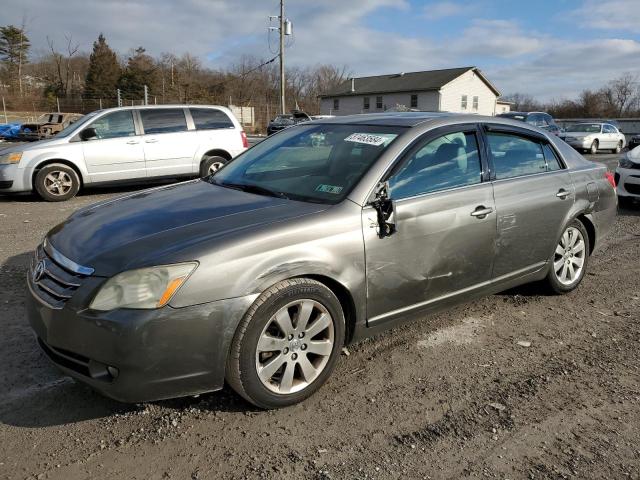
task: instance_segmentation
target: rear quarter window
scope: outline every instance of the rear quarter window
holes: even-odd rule
[[[218,109],[192,108],[190,110],[195,126],[197,130],[228,129],[234,128],[234,125],[228,115]]]

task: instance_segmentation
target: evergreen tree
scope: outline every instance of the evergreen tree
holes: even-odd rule
[[[23,66],[27,63],[27,59],[30,46],[30,42],[23,29],[12,25],[0,27],[0,59],[3,63],[10,83],[18,86],[19,91],[22,95],[22,78]]]
[[[144,47],[138,47],[128,59],[126,67],[118,82],[118,85],[122,92],[123,98],[136,100],[144,98],[144,86],[147,85],[150,92],[155,91],[157,72],[157,67],[155,62],[152,57],[145,53]]]
[[[108,45],[103,34],[100,34],[97,40],[93,45],[93,50],[90,56],[90,60],[85,82],[85,96],[88,97],[110,98],[115,96],[118,81],[121,75],[121,68],[119,64],[115,53]]]

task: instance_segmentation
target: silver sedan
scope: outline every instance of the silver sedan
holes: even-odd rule
[[[615,153],[619,153],[624,147],[626,143],[625,136],[613,125],[606,123],[580,123],[567,126],[563,136],[564,140],[570,145],[575,148],[582,151],[588,151],[592,154],[596,154],[600,150],[609,150]]]
[[[120,401],[137,402],[220,390],[225,381],[247,400],[262,408],[284,407],[306,399],[328,379],[344,346],[416,317],[529,282],[543,281],[551,292],[561,294],[574,290],[584,278],[592,252],[601,244],[614,222],[617,204],[612,177],[603,165],[588,161],[554,135],[517,121],[490,117],[415,112],[336,117],[293,126],[264,140],[207,178],[134,193],[80,210],[49,232],[35,254],[28,279],[27,312],[42,349],[65,373]]]

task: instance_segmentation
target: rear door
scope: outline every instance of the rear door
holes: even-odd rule
[[[602,137],[605,139],[605,143],[600,146],[603,148],[615,148],[619,140],[616,129],[612,125],[604,124],[602,128],[603,133]]]
[[[569,173],[561,163],[555,150],[544,137],[523,129],[490,125],[485,132],[485,137],[491,165],[497,220],[496,254],[493,270],[493,278],[522,274],[540,269],[553,253],[566,217],[574,201],[574,187]]]
[[[144,132],[143,139],[144,154],[148,177],[172,176],[189,175],[193,174],[193,161],[198,145],[195,129],[188,127],[184,108],[149,108],[138,110]]]
[[[367,315],[371,325],[385,322],[408,310],[431,306],[491,279],[496,227],[495,210],[492,187],[481,160],[478,135],[476,124],[465,127],[446,128],[430,132],[409,151],[389,177],[390,195],[394,203],[397,232],[383,239],[378,236],[376,210],[370,206],[364,207],[362,216],[367,278]]]
[[[136,129],[132,110],[120,110],[111,112],[99,117],[87,126],[96,129],[97,138],[81,142],[86,166],[93,182],[106,182],[110,181],[143,178],[146,176],[145,158],[140,135]]]
[[[191,107],[189,109],[196,131],[197,139],[199,146],[199,150],[193,165],[193,174],[199,173],[200,160],[204,154],[212,150],[222,150],[227,152],[233,157],[239,154],[244,148],[241,133],[232,120],[224,111],[215,108]]]

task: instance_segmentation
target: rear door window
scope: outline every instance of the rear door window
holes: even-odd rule
[[[190,108],[190,110],[195,126],[197,130],[224,129],[234,128],[234,125],[230,118],[223,112],[219,110],[211,108]]]
[[[513,134],[489,132],[487,138],[497,180],[547,172],[547,165],[541,143],[531,139]]]
[[[186,118],[182,109],[141,109],[140,113],[145,134],[155,134],[179,132],[187,131]]]

